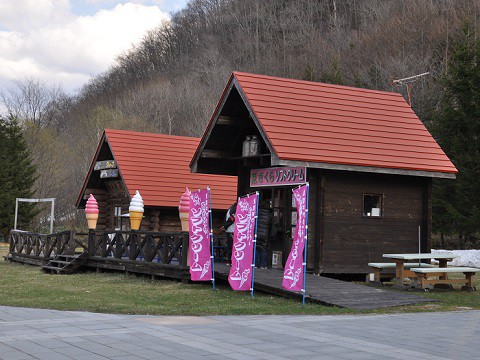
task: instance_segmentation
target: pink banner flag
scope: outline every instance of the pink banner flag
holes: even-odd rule
[[[301,291],[303,286],[304,268],[303,264],[304,260],[303,254],[305,246],[306,238],[307,204],[308,184],[295,189],[292,191],[294,196],[297,209],[297,220],[295,232],[291,250],[286,263],[284,273],[282,284],[283,288],[293,291]]]
[[[254,241],[256,220],[258,196],[257,193],[238,199],[235,218],[235,225],[232,254],[232,264],[228,279],[233,290],[238,290],[242,291],[251,290],[253,255],[255,242]]]
[[[190,195],[189,226],[189,262],[191,278],[192,281],[212,281],[212,273],[211,269],[212,265],[210,247],[210,229],[209,206],[210,202],[208,189],[192,191]]]

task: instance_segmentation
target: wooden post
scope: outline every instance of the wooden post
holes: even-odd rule
[[[439,259],[439,266],[440,268],[444,268],[447,267],[447,259]],[[447,279],[447,274],[445,273],[442,274],[444,275],[440,275],[439,278],[440,280],[444,280]]]
[[[184,269],[188,268],[189,264],[188,263],[189,241],[189,236],[187,232],[184,232],[181,234],[182,238],[182,268]]]
[[[90,229],[88,235],[88,256],[91,257],[95,256],[95,234],[94,230]]]
[[[163,242],[162,252],[161,250],[162,256],[162,262],[166,262],[166,261],[168,257],[169,251],[168,241],[167,237],[169,237],[165,235],[161,237],[161,241]]]
[[[394,260],[396,264],[396,286],[399,287],[403,288],[404,286],[404,260],[400,259],[394,259]]]
[[[131,231],[129,235],[129,239],[127,241],[129,244],[129,258],[130,260],[134,260],[137,258],[136,253],[137,255],[138,244],[139,246],[138,242],[139,234],[133,231]],[[118,247],[118,242],[117,245]]]

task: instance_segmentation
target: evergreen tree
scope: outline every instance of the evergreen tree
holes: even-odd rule
[[[6,240],[10,230],[13,229],[16,198],[29,198],[33,196],[33,186],[35,181],[36,169],[33,163],[25,141],[22,136],[21,129],[15,119],[11,118],[7,119],[0,117],[0,233]],[[33,205],[29,204],[23,204],[19,207],[18,228],[26,228],[31,219],[35,216],[35,209]]]
[[[460,240],[460,246],[467,245],[473,245],[480,228],[480,70],[479,66],[480,56],[480,42],[476,37],[473,28],[467,24],[464,28],[462,41],[455,46],[452,57],[442,81],[444,88],[443,98],[433,118],[433,131],[440,145],[452,161],[459,171],[456,180],[440,180],[435,182],[433,194],[434,230],[442,234],[456,233]],[[469,244],[464,244],[465,239]]]

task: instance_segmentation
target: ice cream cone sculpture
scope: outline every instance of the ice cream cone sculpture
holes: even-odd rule
[[[191,192],[190,191],[187,187],[180,200],[179,209],[179,215],[181,222],[182,231],[189,231],[189,222],[190,200],[190,196]]]
[[[134,230],[139,230],[144,211],[144,205],[143,200],[138,190],[137,190],[135,195],[132,197],[129,208],[130,219],[131,229]]]
[[[87,220],[89,229],[95,229],[99,215],[98,204],[96,200],[92,194],[90,194],[86,204],[85,213]]]

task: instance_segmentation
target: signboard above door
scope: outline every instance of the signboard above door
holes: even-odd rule
[[[94,170],[110,169],[117,168],[115,160],[106,160],[104,161],[97,161],[94,166]]]
[[[306,167],[270,167],[272,168],[252,169],[250,172],[250,187],[268,187],[281,186],[298,185],[306,183]]]

